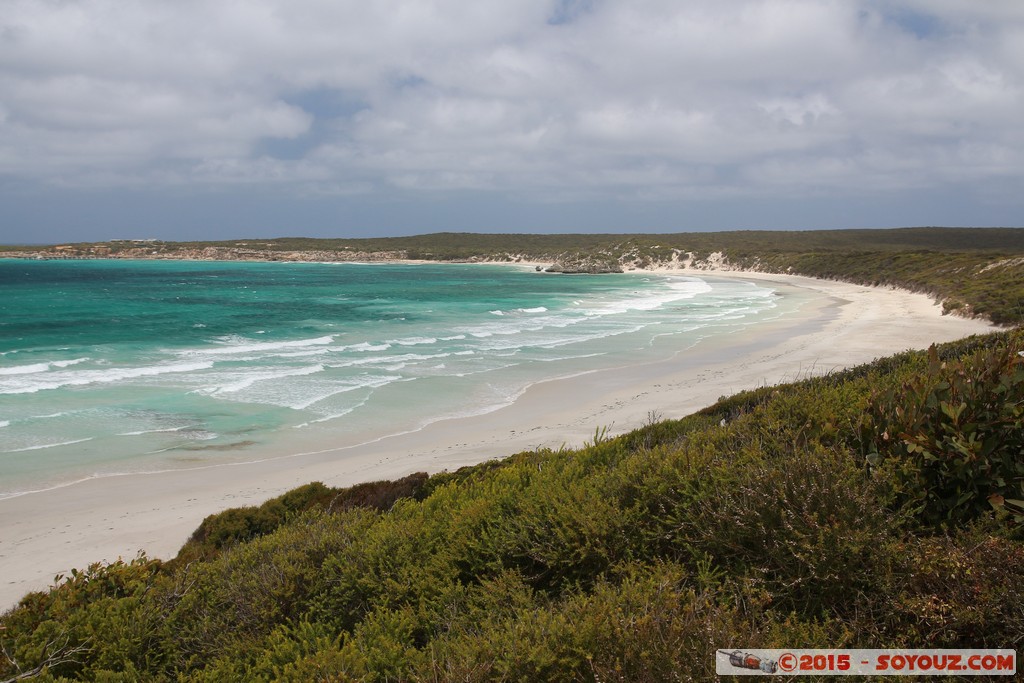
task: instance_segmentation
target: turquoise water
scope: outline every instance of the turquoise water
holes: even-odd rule
[[[508,266],[0,260],[0,497],[55,486],[88,477],[246,460],[257,454],[293,452],[297,442],[344,446],[422,427],[437,420],[492,411],[514,400],[526,387],[538,381],[671,356],[710,334],[726,334],[778,314],[781,299],[766,287],[744,282],[704,280],[647,273],[595,276],[553,276]]]

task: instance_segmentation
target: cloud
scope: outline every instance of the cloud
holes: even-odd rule
[[[594,197],[632,199],[882,192],[903,188],[1005,186],[1024,176],[1020,111],[1024,111],[1024,10],[1019,2],[836,0],[637,1],[527,0],[512,3],[400,0],[230,0],[222,3],[101,0],[6,0],[0,24],[0,178],[45,186],[270,186],[297,196],[484,191],[548,201]]]

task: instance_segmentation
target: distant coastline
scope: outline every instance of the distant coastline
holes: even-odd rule
[[[1024,323],[1024,228],[916,228],[789,231],[743,231],[661,234],[526,234],[442,233],[386,238],[308,238],[294,237],[182,242],[135,239],[33,246],[0,245],[0,258],[49,259],[117,259],[272,262],[513,264],[553,273],[613,273],[631,271],[694,271],[708,273],[770,273],[897,288],[927,295],[942,305],[942,313],[985,319],[1006,327]]]
[[[540,272],[571,274],[623,273],[625,268],[613,262],[583,255],[564,256],[546,260],[523,254],[504,254],[496,256],[474,256],[463,258],[445,258],[433,259],[411,258],[407,251],[315,250],[300,250],[282,251],[233,247],[164,247],[157,249],[141,246],[134,246],[117,249],[94,245],[85,246],[60,245],[41,249],[0,251],[0,258],[32,260],[154,260],[177,261],[244,262],[356,263],[445,264],[506,264],[530,267]],[[643,269],[632,266],[630,270]]]

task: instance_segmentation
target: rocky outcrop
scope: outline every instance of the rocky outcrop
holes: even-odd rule
[[[569,274],[588,274],[623,273],[623,266],[616,261],[606,261],[592,258],[583,257],[563,259],[543,269],[543,272]]]

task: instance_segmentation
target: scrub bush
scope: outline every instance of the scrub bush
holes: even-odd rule
[[[997,509],[1006,511],[1008,520],[1017,525],[1024,525],[1024,359],[1019,336],[997,347],[978,351],[960,360],[941,361],[934,347],[928,351],[928,371],[893,388],[876,392],[871,398],[861,428],[861,447],[867,462],[890,487],[893,501],[906,507],[925,524],[948,527],[964,523]]]

